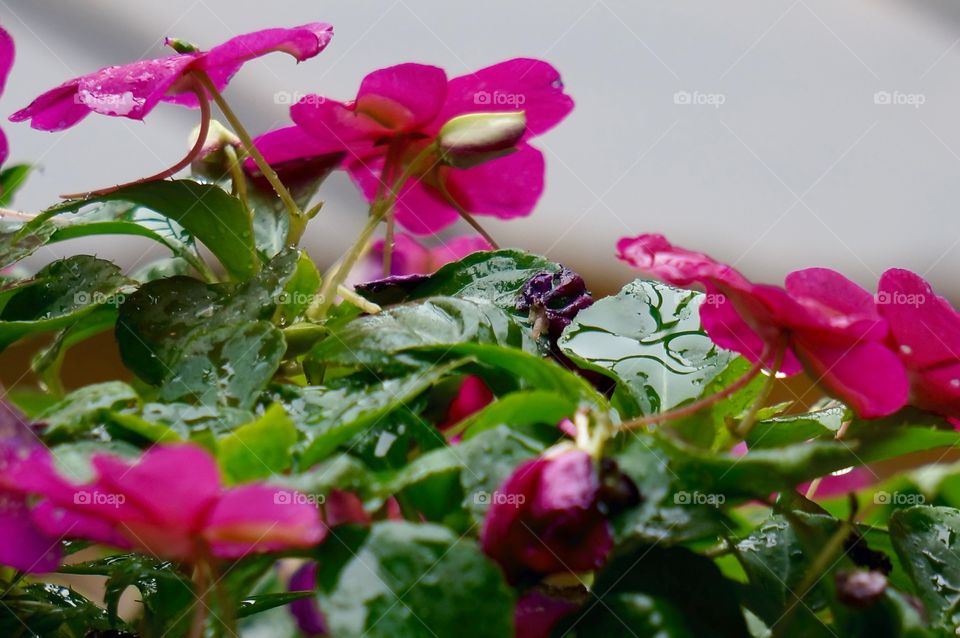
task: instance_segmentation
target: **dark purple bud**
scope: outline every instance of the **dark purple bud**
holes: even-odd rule
[[[601,506],[610,518],[641,503],[643,499],[636,485],[631,478],[621,471],[615,461],[609,458],[604,458],[601,463],[600,470],[600,486],[598,497]]]
[[[568,268],[562,266],[560,271],[553,273],[547,271],[536,274],[523,285],[516,307],[520,312],[530,312],[535,322],[545,321],[551,339],[556,340],[564,329],[580,311],[592,305],[593,300],[581,276]]]
[[[516,636],[524,638],[549,638],[553,629],[560,620],[576,611],[580,605],[573,600],[557,596],[552,596],[538,590],[530,590],[521,596],[516,605],[514,620]]]
[[[294,617],[301,632],[308,637],[327,636],[327,628],[325,620],[315,598],[310,597],[296,600],[289,604],[290,612]],[[289,581],[289,591],[312,591],[316,589],[317,564],[312,561],[305,564],[296,571]]]
[[[850,607],[863,608],[870,606],[883,596],[888,583],[886,576],[878,571],[859,570],[855,571],[836,572],[835,578],[837,600]]]
[[[412,274],[408,275],[395,275],[355,285],[356,292],[366,298],[381,306],[404,302],[411,292],[417,288],[420,284],[429,279],[429,275],[419,274]]]

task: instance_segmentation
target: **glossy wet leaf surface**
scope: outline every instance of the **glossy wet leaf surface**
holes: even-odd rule
[[[716,347],[701,329],[698,310],[703,295],[695,292],[677,289],[660,283],[638,280],[627,285],[618,295],[600,300],[578,314],[574,321],[563,333],[558,342],[560,349],[578,365],[609,376],[618,382],[617,403],[627,417],[666,410],[699,397],[708,383],[730,363],[734,355]]]

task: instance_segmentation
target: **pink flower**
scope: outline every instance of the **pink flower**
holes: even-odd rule
[[[439,430],[446,430],[479,411],[491,403],[495,397],[489,388],[479,376],[469,375],[464,380],[449,407],[445,421],[437,426]]]
[[[399,233],[395,235],[391,264],[391,275],[429,274],[434,272],[444,265],[461,259],[475,252],[492,250],[490,244],[483,238],[479,236],[466,235],[443,240],[441,244],[435,247],[424,246],[411,236],[403,233]],[[377,265],[382,264],[385,242],[381,239],[373,245],[370,254],[370,263]]]
[[[398,221],[415,234],[427,234],[445,228],[458,218],[457,210],[446,201],[439,186],[443,186],[466,211],[505,219],[529,215],[544,189],[544,156],[526,141],[549,130],[565,118],[573,107],[573,100],[564,93],[558,72],[546,62],[519,57],[449,80],[441,68],[411,63],[376,70],[363,79],[355,101],[343,103],[318,96],[307,96],[291,108],[291,117],[297,126],[267,133],[256,142],[270,163],[282,163],[298,157],[347,152],[344,166],[371,202],[380,189],[387,156],[404,168],[434,139],[447,121],[460,115],[479,112],[525,111],[526,127],[515,152],[468,169],[433,165],[402,188],[396,207]]]
[[[327,531],[316,507],[292,492],[262,484],[251,484],[224,489],[217,465],[209,453],[194,444],[154,446],[133,464],[116,457],[105,455],[94,456],[91,462],[97,477],[86,485],[73,485],[54,473],[49,455],[39,455],[16,477],[22,486],[43,498],[32,511],[33,521],[49,536],[82,538],[122,548],[132,548],[164,559],[197,561],[209,550],[215,557],[238,558],[250,553],[314,546],[324,538]]]
[[[937,295],[923,278],[907,270],[891,269],[883,274],[879,282],[878,307],[890,326],[893,342],[900,359],[907,368],[910,380],[910,401],[913,405],[951,417],[960,416],[960,314],[944,299]]]
[[[93,73],[70,80],[36,98],[30,105],[14,114],[10,119],[17,122],[29,119],[34,129],[56,131],[71,127],[92,112],[141,120],[161,101],[196,107],[197,99],[187,75],[192,71],[204,71],[218,89],[222,89],[245,62],[274,51],[284,51],[300,61],[316,56],[327,46],[334,33],[330,24],[312,23],[300,27],[268,29],[238,36],[206,52],[189,52],[117,66],[103,68]]]
[[[698,283],[706,288],[707,298],[700,308],[701,324],[716,344],[739,353],[755,363],[763,357],[766,365],[773,363],[777,348],[786,348],[779,372],[789,375],[804,369],[832,395],[844,401],[861,416],[871,418],[893,413],[906,404],[908,385],[905,368],[885,343],[889,330],[887,323],[878,311],[871,294],[835,271],[818,267],[789,273],[784,288],[752,283],[734,269],[705,255],[672,246],[663,236],[648,234],[619,240],[618,249],[620,259],[671,284],[682,286]]]
[[[611,532],[600,506],[601,485],[592,458],[582,450],[568,449],[552,457],[542,457],[520,464],[492,497],[481,534],[481,544],[484,552],[500,564],[510,579],[514,581],[525,575],[543,575],[564,572],[592,571],[602,566],[612,546]]]
[[[58,536],[45,534],[31,519],[26,495],[17,477],[21,472],[31,472],[29,459],[34,452],[41,450],[45,451],[23,415],[17,410],[5,402],[0,401],[0,564],[8,565],[25,572],[49,572],[57,569],[61,553]]]
[[[0,27],[0,96],[3,93],[7,78],[14,62],[15,52],[14,41],[7,31]],[[4,163],[8,156],[8,143],[5,135],[0,129],[0,166]]]

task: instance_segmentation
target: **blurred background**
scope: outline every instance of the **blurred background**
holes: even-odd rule
[[[960,125],[960,4],[941,0],[768,1],[494,0],[472,3],[431,0],[328,0],[321,2],[234,0],[167,0],[160,2],[117,0],[0,0],[0,21],[15,36],[19,55],[0,105],[4,117],[63,80],[109,64],[166,54],[162,38],[173,35],[208,47],[236,34],[271,26],[291,26],[314,20],[333,22],[337,34],[325,53],[297,67],[288,56],[272,55],[246,65],[225,94],[251,130],[259,132],[288,123],[289,96],[313,93],[349,100],[367,71],[406,60],[442,65],[452,77],[513,56],[541,57],[558,67],[577,106],[568,121],[534,143],[547,155],[548,190],[533,215],[523,220],[485,223],[501,243],[544,253],[584,273],[595,291],[611,291],[632,275],[612,257],[617,237],[647,231],[662,232],[676,243],[731,261],[753,278],[778,282],[791,269],[814,265],[834,266],[871,289],[881,271],[895,264],[926,274],[948,296],[960,301],[960,229]],[[94,115],[65,133],[38,132],[23,124],[3,124],[11,143],[11,160],[40,164],[15,203],[20,210],[35,211],[56,201],[56,195],[131,180],[166,167],[182,156],[198,113],[163,104],[144,123]],[[324,263],[338,256],[362,223],[365,206],[344,174],[335,174],[321,190],[328,206],[308,232],[307,245],[315,259]],[[57,245],[61,253],[90,252],[134,265],[156,248],[127,237]],[[31,258],[37,266],[54,258],[49,248]]]

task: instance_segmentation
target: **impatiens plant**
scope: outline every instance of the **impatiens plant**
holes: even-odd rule
[[[142,119],[162,101],[200,109],[188,157],[157,175],[68,197],[34,213],[8,208],[30,166],[10,165],[0,176],[0,349],[35,347],[29,379],[7,374],[0,404],[0,635],[69,638],[253,636],[412,637],[940,637],[960,634],[960,379],[960,313],[912,272],[892,268],[871,291],[828,269],[810,268],[788,274],[783,286],[755,283],[731,267],[651,233],[623,238],[614,251],[640,275],[614,295],[598,296],[577,272],[548,258],[500,246],[476,218],[529,216],[544,190],[544,156],[530,142],[560,123],[574,107],[557,71],[545,61],[518,57],[451,80],[436,66],[408,63],[371,72],[349,103],[327,99],[323,85],[291,106],[291,124],[251,136],[222,92],[244,62],[277,50],[305,62],[327,47],[333,28],[317,23],[242,35],[209,50],[171,39],[172,56],[101,69],[53,88],[10,118],[50,132],[69,128],[91,113]],[[316,197],[325,176],[346,169],[370,204],[360,236],[344,238],[342,253],[309,256],[300,243],[313,232],[338,232],[322,219]],[[87,340],[120,353],[114,380],[75,386],[61,371],[86,372],[70,348]],[[129,272],[105,258],[118,234],[158,243],[170,254]],[[102,235],[100,256],[74,255],[30,271],[19,262],[47,244]],[[13,59],[13,43],[0,29],[0,90]],[[471,234],[447,234],[459,221]]]

